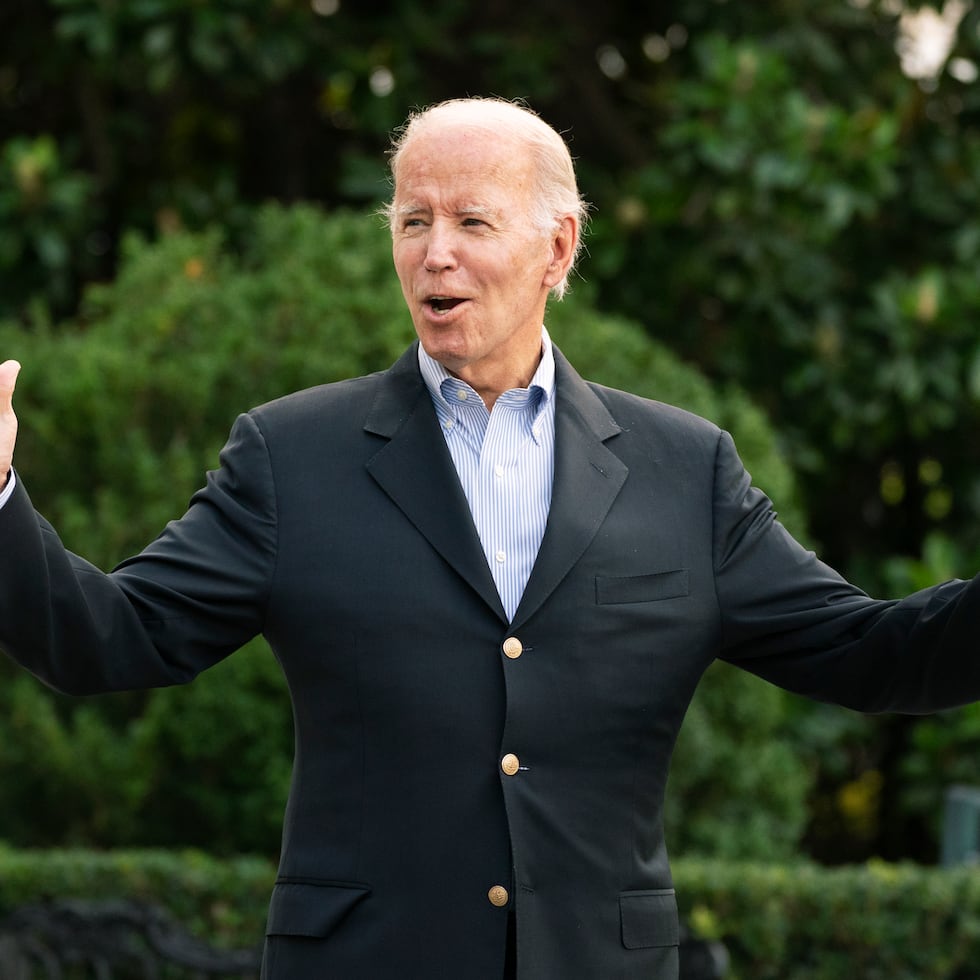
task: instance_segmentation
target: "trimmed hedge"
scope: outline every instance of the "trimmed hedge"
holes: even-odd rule
[[[686,860],[675,863],[675,878],[681,912],[699,936],[722,939],[733,959],[729,980],[973,980],[980,977],[980,868],[943,869],[871,862],[866,865],[828,868],[810,864],[772,865]]]
[[[79,849],[16,849],[0,845],[0,919],[19,906],[57,899],[130,900],[160,905],[196,936],[223,948],[252,948],[261,942],[268,903],[275,874],[275,864],[256,855],[220,859],[199,850],[166,850],[162,849],[94,851]]]
[[[980,868],[941,869],[879,863],[830,869],[803,863],[777,865],[680,859],[673,865],[681,913],[697,935],[724,941],[732,958],[728,980],[969,980],[980,976]],[[17,906],[47,898],[117,898],[156,902],[167,909],[195,934],[219,946],[243,948],[260,944],[275,867],[269,859],[244,856],[222,860],[198,851],[150,851],[16,850],[0,847],[0,917]]]

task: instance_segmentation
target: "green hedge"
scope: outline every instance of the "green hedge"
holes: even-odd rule
[[[682,913],[699,936],[722,939],[731,954],[732,969],[728,980],[975,980],[980,974],[980,869],[967,867],[947,870],[906,864],[895,865],[879,862],[830,869],[812,864],[773,865],[686,860],[675,863],[675,879]]]
[[[259,945],[276,867],[267,859],[248,855],[221,859],[198,850],[128,850],[94,851],[79,849],[15,849],[0,845],[0,919],[18,906],[57,899],[112,900],[132,900],[162,906],[196,936],[223,948],[245,948]]]
[[[675,862],[674,873],[682,915],[698,936],[723,940],[732,958],[728,980],[971,980],[980,974],[980,869],[967,867],[949,870],[882,863],[831,869],[803,863],[778,865],[682,859]],[[150,851],[16,850],[0,847],[0,917],[18,905],[52,897],[133,899],[161,904],[200,938],[225,947],[246,948],[261,942],[268,897],[276,869],[269,859],[245,856],[222,860],[198,851]]]

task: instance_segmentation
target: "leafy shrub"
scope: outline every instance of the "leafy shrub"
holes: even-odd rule
[[[0,845],[0,918],[18,906],[54,899],[113,900],[124,899],[161,905],[194,934],[224,948],[246,948],[260,943],[276,867],[266,858],[247,856],[219,859],[197,850],[117,850],[106,852],[75,849],[16,850]]]
[[[25,363],[16,401],[22,425],[16,461],[38,507],[59,528],[67,545],[106,569],[139,547],[182,508],[216,455],[236,412],[291,390],[386,367],[404,348],[413,332],[392,267],[387,230],[370,214],[270,206],[258,211],[243,251],[231,250],[218,231],[175,234],[156,243],[130,238],[117,281],[88,290],[79,321],[35,334],[0,326],[0,348]],[[278,670],[264,643],[258,642],[199,678],[189,691],[166,690],[74,702],[46,693],[4,664],[0,707],[0,835],[21,843],[179,844],[274,853],[292,751],[288,699]],[[785,695],[721,665],[709,672],[682,736],[672,782],[671,839],[677,849],[740,855],[787,853],[800,834],[807,778],[781,739]],[[789,471],[780,459],[767,420],[736,389],[716,390],[631,323],[597,314],[582,291],[549,313],[550,332],[587,377],[689,407],[731,428],[760,484],[786,502],[789,526],[802,528]],[[751,765],[734,764],[735,751],[751,758]]]
[[[97,254],[103,247],[100,238],[91,234],[90,225],[97,216],[97,208],[92,204],[93,182],[87,174],[67,169],[60,148],[49,134],[34,138],[20,137],[0,143],[0,316],[12,316],[19,312],[21,305],[36,304],[39,313],[48,307],[63,311],[72,308],[77,299],[80,279],[91,272]]]
[[[681,910],[698,934],[724,940],[733,961],[728,980],[839,980],[852,977],[868,980],[966,980],[975,977],[980,955],[980,880],[972,867],[939,871],[909,864],[873,863],[832,870],[809,864],[766,864],[689,860],[676,863],[675,876]]]

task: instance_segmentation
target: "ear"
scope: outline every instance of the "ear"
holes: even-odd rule
[[[570,269],[575,253],[579,235],[578,220],[572,215],[566,215],[561,221],[550,242],[551,250],[551,261],[545,272],[544,285],[549,289],[561,282]]]

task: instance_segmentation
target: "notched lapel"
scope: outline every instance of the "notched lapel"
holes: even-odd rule
[[[610,415],[605,406],[559,352],[555,350],[557,381],[554,484],[548,521],[537,559],[514,619],[515,626],[529,618],[550,595],[579,559],[595,536],[627,478],[629,468],[603,443],[621,432],[621,428]]]
[[[365,429],[389,440],[367,463],[366,467],[371,476],[435,549],[482,598],[505,623],[506,618],[450,454],[440,431],[437,417],[417,366],[417,346],[413,345],[381,379],[378,396],[365,423]]]

